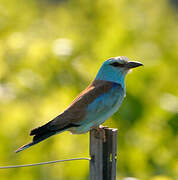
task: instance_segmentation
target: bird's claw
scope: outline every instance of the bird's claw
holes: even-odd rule
[[[101,125],[99,126],[95,126],[91,128],[95,130],[95,136],[96,138],[100,138],[101,137],[104,143],[106,142],[106,139],[105,128],[107,128],[107,126],[103,126]],[[102,134],[100,137],[100,131]]]

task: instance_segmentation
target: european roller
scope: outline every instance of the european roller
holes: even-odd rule
[[[66,110],[50,121],[46,124],[31,131],[30,134],[33,138],[32,142],[21,147],[15,152],[21,151],[30,147],[46,139],[51,136],[65,131],[69,131],[74,134],[79,134],[88,132],[92,127],[97,127],[107,120],[109,117],[117,111],[125,96],[125,77],[129,70],[143,65],[139,62],[129,61],[128,57],[120,56],[118,57],[110,58],[103,63],[96,76],[96,77],[87,88],[80,93],[68,107]]]

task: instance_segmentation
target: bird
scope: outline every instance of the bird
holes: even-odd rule
[[[32,142],[29,143],[17,149],[16,152],[19,152],[28,148],[54,135],[61,133],[65,131],[69,131],[73,134],[80,134],[85,133],[92,129],[97,127],[103,123],[118,110],[124,98],[126,93],[125,82],[125,77],[128,72],[132,69],[143,65],[142,63],[135,61],[130,61],[127,57],[123,56],[119,56],[110,58],[104,61],[97,74],[94,80],[90,83],[88,87],[80,93],[64,111],[46,124],[31,130],[30,135],[33,136]]]

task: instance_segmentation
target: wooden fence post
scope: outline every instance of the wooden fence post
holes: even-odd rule
[[[116,170],[117,150],[117,129],[102,127],[103,128],[99,128],[99,130],[93,129],[90,132],[90,156],[91,158],[90,163],[90,180],[116,180]],[[105,137],[105,138],[102,137],[106,136]]]

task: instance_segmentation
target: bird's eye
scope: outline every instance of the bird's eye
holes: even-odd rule
[[[124,64],[121,64],[117,62],[112,62],[114,63],[109,64],[115,67],[124,67]]]

